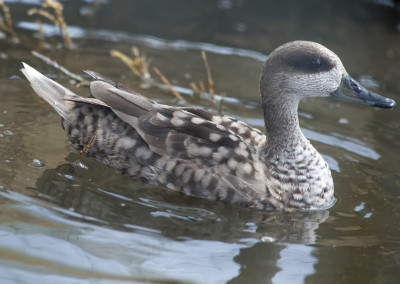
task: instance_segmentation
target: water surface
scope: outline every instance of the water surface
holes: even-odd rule
[[[34,18],[26,15],[26,11],[35,5],[35,1],[8,1],[21,43],[15,44],[0,38],[0,283],[124,283],[129,282],[184,283],[395,283],[400,277],[400,165],[400,116],[398,111],[383,110],[332,99],[308,99],[300,104],[300,124],[306,136],[328,161],[333,173],[337,203],[327,211],[286,213],[258,211],[189,197],[121,175],[98,162],[83,157],[82,162],[88,169],[72,165],[78,155],[69,145],[56,113],[34,93],[19,71],[22,60],[82,95],[88,95],[88,89],[78,87],[66,76],[31,55],[31,49],[38,50],[76,73],[89,69],[100,72],[139,91],[148,97],[167,104],[180,104],[169,92],[155,87],[145,88],[124,64],[109,55],[111,48],[128,54],[134,44],[151,59],[151,66],[156,66],[184,93],[190,93],[189,82],[207,79],[200,51],[206,49],[217,93],[227,94],[221,112],[241,119],[256,127],[263,128],[262,112],[259,108],[258,80],[263,60],[274,48],[287,41],[298,39],[318,41],[333,50],[341,57],[348,72],[377,93],[400,101],[400,25],[398,8],[375,1],[279,1],[244,1],[224,0],[210,1],[135,1],[64,1],[66,18],[75,47],[70,50],[61,48],[57,28],[44,24],[44,43],[40,43]],[[185,95],[187,104],[216,110],[210,100]],[[37,168],[30,164],[36,158],[45,164]]]

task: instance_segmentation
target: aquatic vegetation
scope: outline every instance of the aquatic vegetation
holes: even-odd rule
[[[201,54],[206,68],[207,73],[208,85],[209,93],[211,96],[214,103],[215,103],[214,88],[213,90],[214,83],[212,79],[211,73],[207,58],[205,51],[204,50],[200,52],[202,53]]]
[[[176,98],[185,103],[185,100],[180,93],[175,90],[173,86],[163,73],[162,74],[159,68],[153,66],[153,70],[161,80],[163,84],[157,84],[152,77],[149,68],[151,60],[145,54],[141,53],[138,47],[134,46],[131,49],[132,56],[130,56],[118,50],[112,49],[110,55],[118,59],[128,66],[132,73],[139,77],[142,83],[141,87],[149,87],[153,86],[163,88],[167,87]],[[58,0],[44,0],[39,8],[32,8],[27,11],[28,16],[38,15],[46,19],[59,28],[63,41],[65,47],[71,48],[73,44],[68,32],[67,25],[63,15],[64,6]],[[193,95],[201,99],[210,98],[216,110],[221,111],[223,99],[225,95],[221,92],[218,100],[214,90],[214,82],[211,74],[211,70],[205,50],[200,52],[205,66],[207,78],[205,83],[200,79],[198,83],[190,82],[189,86],[193,91]],[[81,76],[68,70],[50,58],[36,51],[32,51],[33,55],[49,65],[63,73],[77,82],[77,86],[88,85],[88,82]],[[0,12],[0,30],[16,39],[17,36],[13,28],[13,24],[11,18],[10,10],[4,2],[0,0],[0,6],[4,16],[3,18]],[[43,24],[40,19],[34,19],[38,27],[38,36],[41,43],[44,39]]]
[[[219,103],[217,100],[214,89],[214,82],[212,78],[211,71],[208,61],[206,53],[203,49],[201,53],[202,58],[205,66],[207,75],[208,93],[210,95],[212,102],[216,108],[219,114],[220,112],[221,114],[223,100],[226,95],[226,94],[221,92],[220,94],[220,98]],[[205,83],[200,79],[198,83],[199,83],[199,87],[195,82],[191,82],[189,85],[192,89],[195,95],[196,95],[201,98],[203,98],[206,93]]]
[[[167,85],[172,94],[180,100],[185,101],[181,95],[176,91],[174,89],[172,85],[166,77],[161,73],[157,67],[153,67],[154,72],[159,76],[163,83]]]
[[[112,49],[110,55],[118,59],[128,66],[132,73],[139,77],[142,83],[140,87],[157,87],[163,89],[167,87],[174,96],[182,102],[187,103],[182,96],[173,86],[163,73],[156,67],[152,68],[153,72],[158,76],[162,83],[156,83],[152,76],[149,68],[151,60],[145,54],[141,53],[138,47],[134,46],[131,49],[132,55],[128,55],[118,50]],[[28,16],[38,15],[46,19],[59,28],[63,41],[63,47],[71,48],[73,44],[68,32],[67,25],[63,15],[64,6],[58,0],[44,0],[39,7],[32,8],[27,11]],[[205,51],[201,51],[201,55],[205,66],[207,79],[205,84],[201,79],[196,82],[190,82],[187,94],[190,94],[190,88],[193,92],[193,95],[201,99],[211,100],[214,107],[220,113],[224,96],[223,92],[216,96],[215,89],[215,85],[211,73],[211,69]],[[68,70],[55,61],[44,55],[36,51],[32,51],[33,55],[77,82],[77,86],[88,86],[88,81],[81,76]],[[9,7],[1,0],[0,1],[0,32],[4,32],[6,35],[10,35],[14,39],[18,39],[14,30]],[[41,44],[44,40],[43,22],[38,18],[34,20],[38,27],[37,33]]]
[[[41,6],[43,8],[33,8],[27,11],[27,14],[31,16],[36,14],[41,16],[47,19],[58,27],[60,28],[60,32],[62,36],[64,44],[67,48],[72,48],[72,41],[68,33],[67,26],[63,16],[63,11],[64,7],[59,1],[55,0],[44,0]],[[38,22],[40,28],[41,24],[42,23]],[[49,8],[51,10],[45,10]]]
[[[144,82],[148,85],[151,85],[151,75],[149,71],[150,60],[145,55],[140,53],[139,49],[133,45],[132,50],[133,58],[117,50],[111,50],[110,53],[111,56],[117,58],[127,65],[132,72]],[[153,67],[153,71],[159,76],[161,80],[168,88],[172,94],[180,100],[184,101],[183,97],[175,90],[172,85],[169,81],[160,71],[157,67]]]
[[[60,71],[69,77],[77,81],[78,82],[77,85],[79,86],[83,85],[87,85],[89,84],[87,80],[86,80],[81,76],[77,74],[70,71],[55,61],[44,55],[36,51],[32,51],[32,54],[43,61],[47,64]]]
[[[127,65],[132,72],[133,73],[149,86],[153,84],[149,70],[150,61],[145,55],[141,54],[138,48],[134,46],[132,49],[133,58],[117,50],[111,50],[110,53],[111,56],[117,58]],[[208,89],[206,92],[205,84],[201,78],[198,82],[199,86],[194,82],[191,82],[189,85],[192,90],[194,95],[200,98],[205,98],[204,94],[208,93],[210,95],[212,102],[215,106],[219,113],[221,112],[223,99],[225,97],[225,93],[221,93],[219,103],[215,96],[214,86],[214,82],[212,78],[211,71],[205,51],[201,51],[201,55],[206,69],[207,77],[207,83]],[[181,101],[185,102],[184,98],[174,88],[168,79],[161,72],[158,67],[153,67],[153,71],[158,75],[163,84],[165,84],[173,95]]]
[[[4,17],[0,14],[0,31],[2,31],[7,34],[11,36],[14,41],[17,41],[18,39],[17,35],[14,30],[13,28],[13,24],[9,7],[3,2],[5,1],[0,0],[0,6],[3,13]]]
[[[140,53],[139,49],[137,47],[133,46],[131,50],[134,57],[132,58],[121,52],[117,50],[111,50],[110,53],[111,56],[119,59],[128,66],[131,71],[137,76],[141,79],[145,81],[150,79],[151,77],[149,70],[150,60],[146,58],[146,55]]]

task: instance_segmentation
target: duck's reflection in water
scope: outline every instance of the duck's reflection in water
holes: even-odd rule
[[[64,212],[71,212],[66,218],[72,218],[84,223],[90,223],[113,231],[113,234],[104,235],[103,244],[112,245],[107,241],[114,235],[123,234],[125,238],[131,234],[133,240],[137,240],[137,247],[127,246],[124,253],[137,256],[139,250],[146,253],[138,257],[143,261],[142,266],[155,268],[151,263],[156,264],[162,275],[174,278],[175,273],[181,269],[187,271],[193,270],[191,274],[196,279],[205,279],[204,266],[213,265],[209,277],[216,279],[215,270],[224,269],[224,276],[218,280],[238,282],[251,276],[260,279],[283,280],[301,270],[296,276],[302,279],[313,272],[313,265],[317,260],[312,255],[313,247],[308,245],[316,243],[317,237],[317,229],[329,216],[329,210],[285,212],[271,212],[238,207],[221,202],[209,201],[188,196],[126,177],[95,161],[85,159],[84,163],[90,167],[86,169],[74,166],[70,163],[63,164],[54,169],[47,169],[38,180],[36,187],[32,189],[38,198],[65,208]],[[164,269],[171,265],[176,268],[175,272],[166,273]],[[202,268],[196,269],[192,262],[196,260]],[[73,160],[76,155],[71,153],[69,160]],[[298,262],[299,258],[308,260]],[[122,250],[115,248],[115,253]]]

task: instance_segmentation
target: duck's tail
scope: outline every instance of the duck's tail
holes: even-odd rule
[[[22,72],[30,82],[31,85],[35,92],[54,108],[61,117],[68,121],[70,120],[68,101],[64,99],[67,97],[71,99],[78,96],[66,88],[62,86],[54,81],[48,78],[33,68],[28,65],[23,63],[24,68],[21,69]]]

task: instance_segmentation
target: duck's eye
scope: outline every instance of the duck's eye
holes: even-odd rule
[[[318,58],[314,58],[316,59],[313,59],[311,63],[313,68],[319,70],[317,69],[321,68],[322,64],[321,60]]]

